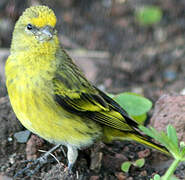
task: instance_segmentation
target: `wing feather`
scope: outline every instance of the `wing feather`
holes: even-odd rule
[[[88,118],[101,124],[107,126],[124,131],[135,131],[135,128],[137,128],[138,124],[128,116],[128,115],[115,101],[100,90],[89,83],[86,79],[83,74],[78,68],[72,61],[67,54],[66,55],[64,51],[63,57],[65,54],[66,63],[60,64],[59,69],[57,73],[53,79],[54,94],[53,95],[55,100],[59,105],[65,109],[70,112],[81,116],[85,118]],[[71,72],[69,77],[67,72]]]

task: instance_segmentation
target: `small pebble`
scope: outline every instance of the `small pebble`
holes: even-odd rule
[[[99,176],[92,176],[91,175],[90,180],[98,180],[99,178]]]
[[[7,176],[5,176],[0,174],[0,180],[13,180],[13,179]]]
[[[145,158],[149,156],[151,152],[150,151],[149,149],[145,149],[145,150],[138,152],[138,157],[141,158]]]
[[[147,171],[145,170],[143,171],[141,171],[140,175],[143,176],[147,176]]]
[[[26,143],[27,142],[30,135],[30,131],[26,130],[25,131],[21,131],[14,134],[14,136],[19,143]]]
[[[176,79],[177,75],[175,71],[169,70],[167,72],[166,70],[163,74],[164,79],[167,81],[172,81]]]
[[[16,153],[15,153],[11,155],[9,159],[9,161],[12,165],[13,164],[15,163],[15,159],[17,155]]]
[[[12,137],[8,137],[8,141],[11,142],[12,142],[13,138],[12,140]]]
[[[116,176],[118,180],[126,180],[127,178],[127,176],[122,172],[116,172],[115,175]]]

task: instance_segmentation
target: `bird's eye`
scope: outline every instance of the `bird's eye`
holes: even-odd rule
[[[27,27],[28,30],[32,30],[33,28],[34,27],[30,24],[28,24]]]

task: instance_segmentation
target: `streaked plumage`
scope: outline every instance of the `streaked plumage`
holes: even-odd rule
[[[74,164],[78,155],[77,150],[91,145],[96,141],[102,140],[107,141],[128,139],[133,140],[159,150],[163,152],[168,153],[165,148],[150,141],[148,137],[141,135],[138,130],[138,125],[135,121],[128,117],[127,113],[113,100],[104,93],[89,83],[83,74],[60,45],[58,39],[56,29],[55,31],[56,18],[52,10],[45,6],[33,6],[26,10],[16,23],[13,35],[11,47],[11,53],[6,64],[6,81],[8,92],[12,106],[18,118],[25,127],[31,131],[52,143],[65,145],[68,149],[68,154],[69,168]]]

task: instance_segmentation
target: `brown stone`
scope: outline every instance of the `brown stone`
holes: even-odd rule
[[[176,128],[176,129],[179,140],[180,141],[185,141],[185,95],[167,94],[165,95],[164,95],[156,102],[153,115],[151,119],[151,125],[159,131],[165,131],[166,133],[166,128],[168,124],[174,125],[172,126]]]

